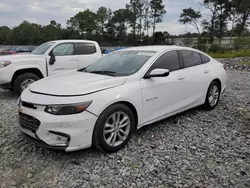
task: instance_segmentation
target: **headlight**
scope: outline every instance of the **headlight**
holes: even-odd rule
[[[0,61],[0,68],[6,67],[7,66],[11,64],[11,61]]]
[[[84,111],[89,107],[92,102],[93,101],[90,101],[86,102],[78,104],[62,105],[52,105],[46,106],[45,111],[45,112],[55,115],[67,115],[76,114],[80,113]]]

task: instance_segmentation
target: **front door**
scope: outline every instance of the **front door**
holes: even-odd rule
[[[50,56],[48,56],[47,60],[48,66],[48,70],[49,76],[52,75],[65,72],[65,71],[72,70],[77,70],[78,68],[78,58],[76,54],[75,55],[74,44],[72,43],[63,43],[61,44],[57,44],[59,45],[55,46],[51,53],[53,53],[55,57],[55,61],[54,64],[50,65],[49,62]]]
[[[165,116],[179,110],[183,105],[183,99],[185,99],[186,92],[185,90],[189,87],[185,84],[183,74],[182,76],[183,70],[181,67],[179,57],[177,51],[171,51],[165,53],[158,58],[147,72],[151,72],[153,69],[160,68],[168,69],[170,72],[169,76],[165,77],[157,77],[146,79],[141,79],[141,84],[143,96],[143,104],[144,122],[142,123],[147,123],[156,120],[161,117]]]

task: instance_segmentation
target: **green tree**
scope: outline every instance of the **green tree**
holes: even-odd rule
[[[143,22],[144,14],[145,16],[144,12],[146,8],[145,5],[146,7],[146,0],[139,0],[138,5],[137,3],[138,14],[138,18],[139,22],[137,28],[138,26],[138,30],[140,38],[140,40],[142,36]]]
[[[108,9],[108,13],[107,24],[105,25],[107,40],[111,43],[113,43],[115,39],[115,23],[113,17],[114,16],[112,10],[110,9]]]
[[[120,9],[114,12],[114,17],[113,15],[112,21],[115,27],[116,36],[118,40],[120,40],[118,39],[124,40],[124,38],[126,35],[127,28],[125,24],[130,22],[129,15],[131,15],[131,11],[130,11],[127,9]]]
[[[67,25],[71,28],[78,31],[81,35],[85,35],[87,39],[88,38],[91,38],[94,32],[96,32],[98,29],[98,19],[97,14],[93,12],[88,9],[82,12],[77,13],[74,17],[72,17],[67,21]]]
[[[109,17],[108,13],[108,9],[105,7],[100,7],[97,11],[97,16],[98,22],[100,29],[101,34],[104,35],[104,31],[105,25],[106,24],[108,20],[108,15]]]
[[[130,3],[126,5],[126,9],[132,14],[126,15],[128,16],[127,18],[129,22],[130,26],[132,29],[132,31],[134,35],[134,37],[136,36],[137,22],[139,16],[139,12],[138,8],[140,1],[141,0],[130,0]]]
[[[236,15],[237,13],[238,19],[236,21],[237,26],[237,30],[236,30],[239,37],[240,37],[245,29],[246,28],[250,25],[249,24],[247,21],[249,20],[250,14],[250,1],[248,0],[232,0],[232,5],[235,10],[236,10]]]
[[[11,44],[14,42],[10,39],[12,39],[12,31],[9,27],[5,26],[1,26],[0,29],[0,44]]]
[[[209,39],[208,41],[209,43],[213,43],[214,42],[214,38],[216,35],[215,20],[216,22],[216,5],[213,3],[209,1],[204,1],[203,4],[206,9],[210,11],[211,15],[210,16],[210,20],[207,20],[205,18],[202,22],[203,29],[206,33],[207,34]]]
[[[232,5],[231,1],[227,0],[204,0],[204,4],[212,4],[212,7],[214,7],[215,13],[216,14],[215,21],[215,26],[218,27],[218,32],[217,36],[219,40],[220,45],[224,32],[227,28],[227,23],[229,16],[230,18]]]
[[[249,36],[249,30],[247,26],[249,24],[246,24],[246,25],[243,29],[242,31],[242,25],[240,23],[236,23],[236,24],[233,29],[233,32],[237,34],[235,36],[241,37],[245,36]]]
[[[81,39],[82,37],[78,31],[73,29],[74,28],[68,27],[64,29],[63,30],[65,38],[66,39]]]
[[[193,10],[190,6],[190,8],[183,9],[181,15],[180,14],[180,18],[179,22],[185,25],[185,24],[189,24],[193,26],[194,28],[195,26],[195,28],[200,35],[200,31],[198,23],[199,20],[202,16],[200,12],[201,11],[197,11]]]
[[[54,20],[50,21],[50,24],[43,27],[43,31],[42,36],[43,41],[47,41],[54,40],[64,39],[65,38],[65,34],[62,28],[60,23],[58,23]]]
[[[148,37],[149,33],[149,29],[151,24],[150,15],[149,15],[151,11],[150,8],[149,0],[147,0],[145,1],[144,12],[144,31],[145,29]],[[148,38],[145,39],[148,40]]]
[[[163,20],[163,15],[166,14],[165,6],[164,5],[162,1],[163,0],[152,0],[150,1],[151,13],[151,17],[153,21],[152,23],[153,25],[153,37],[155,33],[156,23],[161,23]]]
[[[29,23],[28,21],[24,21],[18,26],[13,28],[12,32],[13,34],[13,40],[15,44],[24,45],[37,44],[41,42],[43,42],[42,33],[43,35],[43,30],[42,26],[34,23]]]

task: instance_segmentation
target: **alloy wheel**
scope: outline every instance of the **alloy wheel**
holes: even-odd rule
[[[211,88],[211,91],[210,89],[208,100],[211,107],[212,105],[212,107],[216,105],[219,99],[219,89],[217,85],[213,85]]]
[[[110,146],[114,147],[118,146],[124,142],[127,138],[129,134],[131,126],[131,124],[129,116],[125,113],[120,111],[121,112],[116,112],[111,115],[106,122],[104,126],[103,135],[105,142]]]

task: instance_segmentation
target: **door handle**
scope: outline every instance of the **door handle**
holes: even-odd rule
[[[74,59],[70,59],[70,61],[77,61],[77,59],[73,58]]]
[[[184,80],[186,78],[184,76],[180,76],[176,79],[180,80]]]
[[[210,70],[206,69],[205,68],[204,73],[209,73],[209,71]]]

